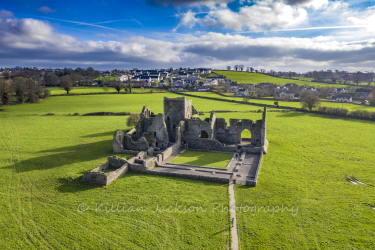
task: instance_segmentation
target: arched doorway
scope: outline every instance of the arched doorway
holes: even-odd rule
[[[246,144],[251,144],[251,133],[248,129],[244,129],[241,134],[241,143]]]
[[[202,130],[200,133],[199,138],[208,138],[208,133],[206,131]]]

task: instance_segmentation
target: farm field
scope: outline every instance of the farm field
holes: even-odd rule
[[[219,153],[211,152],[199,151],[191,150],[187,150],[179,156],[169,163],[176,164],[182,164],[193,165],[210,167],[219,168],[226,168],[233,155],[234,154]]]
[[[294,83],[300,86],[305,86],[320,88],[320,87],[341,88],[347,88],[349,85],[332,84],[326,83],[321,83],[311,82],[311,80],[297,80],[281,78],[266,75],[258,73],[241,72],[227,71],[214,71],[218,74],[226,76],[227,78],[240,84],[243,83],[249,83],[254,84],[265,83],[267,82],[276,84],[280,86],[289,83]],[[360,85],[368,85],[363,83]],[[350,87],[356,87],[355,85]]]
[[[340,103],[324,101],[322,103],[321,101],[321,106],[331,107],[338,108],[345,108],[351,111],[356,110],[366,110],[370,112],[375,112],[375,107],[371,106],[359,105],[348,103]],[[208,97],[217,98],[227,100],[243,101],[242,97],[227,97],[211,92],[188,92],[189,95]],[[279,105],[281,106],[285,106],[295,108],[301,108],[301,104],[300,102],[278,101]],[[256,103],[271,105],[274,105],[275,99],[274,101],[271,97],[269,100],[259,99],[249,99],[249,102]]]
[[[137,174],[127,174],[107,187],[78,182],[83,173],[105,162],[107,156],[112,155],[112,137],[115,130],[126,129],[126,116],[71,116],[67,114],[105,111],[110,112],[140,112],[144,104],[149,106],[154,113],[163,112],[163,97],[182,97],[171,93],[155,93],[140,95],[104,95],[51,97],[37,104],[27,104],[5,107],[0,113],[0,169],[2,176],[0,190],[1,225],[5,230],[0,231],[0,245],[2,249],[57,248],[100,248],[225,249],[230,248],[230,217],[227,209],[212,210],[213,204],[221,204],[225,209],[228,204],[228,185],[194,180]],[[375,243],[374,223],[375,191],[375,171],[373,122],[350,119],[331,118],[314,114],[269,112],[267,126],[268,154],[264,155],[257,188],[235,185],[237,207],[249,208],[237,212],[240,245],[241,249],[290,248],[370,249]],[[256,120],[261,119],[261,113],[250,113],[245,111],[260,109],[254,106],[188,97],[198,111],[208,112],[214,110],[243,111],[232,113],[216,113],[217,117]],[[367,185],[349,183],[345,178],[353,176]],[[174,210],[176,205],[192,209],[184,212]],[[45,113],[55,113],[49,117]],[[209,117],[207,112],[202,118]]]
[[[74,87],[70,92],[71,95],[80,94],[102,93],[116,93],[118,92],[112,87],[108,87],[108,91],[106,92],[104,88],[103,87],[91,86],[84,87],[80,86],[82,87]],[[65,95],[66,91],[63,89],[59,87],[46,87],[51,91],[51,95]],[[150,92],[150,89],[144,89],[144,91],[143,91],[139,88],[132,88],[132,93],[146,93]],[[154,92],[165,92],[165,91],[158,89],[153,89]],[[121,89],[120,93],[125,93],[125,89]]]

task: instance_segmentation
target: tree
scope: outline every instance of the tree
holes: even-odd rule
[[[113,89],[114,87],[119,94],[120,92],[120,91],[124,86],[122,82],[118,81],[112,81],[111,86],[112,84]]]
[[[354,77],[353,81],[358,85],[360,84],[358,83],[362,81],[362,74],[359,70],[354,76]]]
[[[131,114],[128,118],[127,121],[127,125],[128,127],[132,127],[136,126],[140,118],[140,115],[136,113],[135,114]]]
[[[4,78],[0,77],[0,93],[1,103],[4,105],[6,105],[10,103],[11,99],[12,87],[9,81],[5,80]]]
[[[250,67],[247,67],[246,70],[246,72],[249,72],[250,71]]]
[[[23,103],[25,102],[26,94],[26,90],[25,79],[22,77],[17,77],[13,79],[15,94],[18,103]]]
[[[314,95],[315,94],[310,94],[303,98],[301,101],[302,108],[306,109],[306,108],[311,111],[313,110],[311,109],[317,108],[319,107],[321,102],[318,96]]]
[[[227,66],[227,70],[230,71],[231,70],[231,66]]]
[[[52,76],[52,74],[48,74],[44,76],[44,82],[46,86],[57,86],[58,84],[58,78],[57,76],[53,74]]]
[[[235,71],[238,71],[239,65],[235,65],[234,67]]]
[[[250,67],[250,72],[253,73],[254,72],[254,68],[252,67]]]
[[[69,93],[73,88],[73,83],[69,75],[65,75],[60,78],[60,85],[67,93],[68,95]]]
[[[241,72],[243,71],[244,67],[244,65],[239,65],[239,68]]]

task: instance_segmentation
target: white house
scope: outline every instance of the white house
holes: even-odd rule
[[[336,98],[336,102],[352,102],[352,96],[348,95],[337,95]]]
[[[335,88],[333,91],[333,93],[347,93],[348,91],[344,88]]]
[[[367,100],[362,100],[361,103],[363,105],[368,105],[369,103],[369,101]]]
[[[123,75],[121,76],[117,78],[116,77],[116,81],[121,82],[125,82],[129,79],[128,75]]]
[[[218,85],[218,81],[216,80],[208,80],[206,79],[204,83],[204,86],[217,86]]]
[[[235,91],[234,94],[235,95],[244,96],[248,96],[249,95],[249,91],[246,89],[239,89]]]
[[[284,90],[286,91],[281,91],[279,94],[279,98],[282,99],[294,99],[295,97],[295,93],[296,92],[292,91]]]

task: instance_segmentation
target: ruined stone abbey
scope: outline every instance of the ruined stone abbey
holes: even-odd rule
[[[211,112],[210,118],[202,120],[197,116],[198,113],[192,104],[192,101],[185,98],[168,98],[164,97],[164,114],[154,115],[146,105],[140,115],[140,119],[136,127],[136,132],[130,135],[126,135],[121,131],[117,131],[114,140],[114,153],[123,153],[127,151],[145,151],[150,150],[155,152],[160,152],[174,144],[178,144],[187,148],[194,149],[236,152],[239,148],[248,152],[262,151],[266,154],[268,142],[266,138],[266,112],[264,112],[262,120],[254,121],[246,119],[230,119],[229,128],[227,121],[223,118],[216,118],[215,112]],[[241,133],[247,128],[251,133],[251,142],[246,145],[242,145]]]
[[[235,183],[256,186],[257,179],[263,154],[267,153],[268,143],[266,136],[267,113],[265,108],[261,120],[254,121],[246,119],[230,119],[229,126],[225,119],[216,117],[215,112],[211,112],[210,117],[203,120],[199,118],[197,110],[192,106],[192,101],[185,98],[164,98],[164,113],[155,115],[147,106],[143,107],[139,120],[135,128],[126,133],[120,130],[116,131],[113,140],[113,153],[135,154],[136,156],[128,160],[113,158],[109,157],[107,163],[84,174],[83,181],[97,182],[107,185],[128,171],[170,176],[182,177],[223,182],[233,181]],[[202,166],[183,166],[168,163],[186,149],[195,150],[201,150],[228,153],[233,153],[233,158],[225,169],[214,169]],[[245,128],[251,132],[251,139],[246,140],[240,136]],[[118,166],[105,174],[101,172],[112,166]]]

